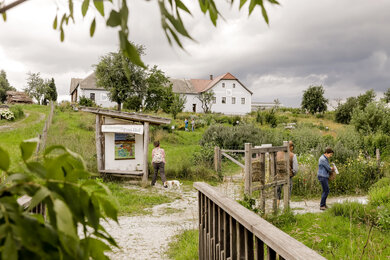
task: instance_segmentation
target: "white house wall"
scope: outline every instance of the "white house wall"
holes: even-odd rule
[[[79,101],[81,96],[83,96],[87,98],[90,98],[91,93],[94,93],[95,95],[95,103],[99,106],[107,108],[110,107],[114,107],[118,104],[116,102],[112,102],[109,100],[108,91],[104,90],[100,90],[96,89],[92,90],[88,89],[81,89],[78,87],[79,92],[80,90],[78,97],[78,101]]]
[[[186,112],[194,112],[193,109],[194,103],[196,106],[196,113],[200,113],[203,112],[201,105],[201,103],[199,99],[197,97],[199,96],[196,94],[185,94],[186,98],[186,101],[185,106],[183,111]]]
[[[135,135],[135,159],[119,160],[115,160],[115,133],[104,133],[105,139],[105,170],[110,170],[131,171],[135,171],[138,163],[141,170],[144,162],[143,157],[143,135]],[[129,121],[116,119],[105,117],[105,121],[104,124],[131,124]]]

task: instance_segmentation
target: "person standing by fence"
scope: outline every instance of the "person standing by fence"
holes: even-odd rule
[[[164,187],[165,188],[167,188],[166,182],[165,171],[165,153],[164,149],[160,148],[160,142],[155,140],[154,144],[155,148],[152,151],[152,162],[154,170],[154,173],[151,185],[154,186],[157,180],[157,175],[160,170],[161,179]]]
[[[289,144],[289,164],[291,164],[287,167],[290,167],[290,180],[289,193],[289,197],[291,198],[293,182],[292,183],[292,178],[297,174],[298,170],[298,163],[296,154],[293,153],[294,147],[294,145],[292,141],[290,141]],[[279,207],[280,199],[281,201],[282,186],[284,185],[280,185],[277,189],[278,199],[277,204]]]
[[[319,167],[317,176],[320,183],[322,187],[323,193],[322,191],[320,206],[320,210],[324,210],[328,208],[326,204],[326,200],[328,196],[329,192],[329,178],[330,174],[334,169],[335,168],[331,167],[330,168],[329,159],[333,156],[334,152],[331,148],[326,148],[325,152],[319,159]]]

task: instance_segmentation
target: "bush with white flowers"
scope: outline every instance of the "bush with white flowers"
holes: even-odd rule
[[[0,110],[0,117],[1,119],[5,119],[10,121],[15,119],[14,113],[8,109],[2,109],[4,110]]]

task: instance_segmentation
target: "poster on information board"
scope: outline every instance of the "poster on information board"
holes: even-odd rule
[[[133,134],[119,133],[115,133],[115,160],[135,159],[135,135]]]

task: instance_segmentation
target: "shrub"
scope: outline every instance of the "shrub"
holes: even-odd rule
[[[207,144],[203,146],[202,146],[200,150],[201,151],[198,151],[194,152],[193,157],[193,161],[194,165],[203,165],[207,167],[211,167],[213,166],[214,156],[214,148],[211,144]]]
[[[13,113],[13,112],[8,109],[2,109],[4,110],[0,110],[0,119],[4,119],[10,121],[14,120],[15,118],[14,114]]]
[[[91,107],[96,106],[95,102],[91,99],[83,96],[81,98],[80,96],[79,105],[82,106]]]
[[[14,115],[14,119],[16,120],[23,117],[24,115],[24,113],[22,107],[19,105],[13,105],[15,106],[11,106],[9,109]]]
[[[69,111],[73,111],[73,108],[71,102],[67,101],[63,101],[56,107],[62,112]]]

